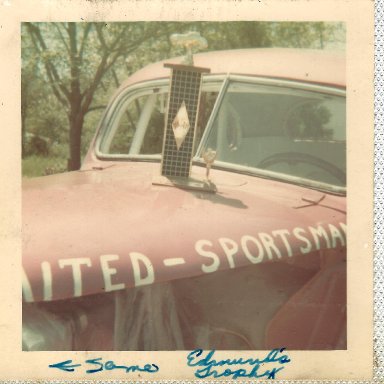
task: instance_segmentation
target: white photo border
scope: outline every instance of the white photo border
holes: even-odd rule
[[[374,113],[375,117],[374,140],[374,244],[374,380],[383,382],[384,374],[384,271],[384,0],[375,0],[375,70],[374,79],[375,92]]]
[[[378,383],[384,382],[384,313],[383,309],[384,297],[384,72],[383,68],[384,56],[384,13],[383,6],[384,0],[375,0],[375,112],[374,167],[375,174],[374,179],[375,184],[374,191],[374,221],[375,225],[374,240],[374,360],[374,375],[373,380],[361,381],[341,380],[274,380],[278,383]],[[50,383],[123,383],[129,380],[78,380],[72,379],[60,380],[56,379],[52,380],[42,379],[37,382]],[[98,0],[89,0],[83,3],[91,16],[91,7],[97,3],[112,6],[122,0]],[[198,381],[186,380],[132,380],[128,382],[154,383],[190,383]],[[0,8],[6,6],[23,7],[22,1],[16,0],[0,0]],[[341,4],[351,2],[370,3],[370,0],[334,0],[334,4]],[[6,286],[7,279],[0,283],[0,292],[13,291],[14,286]],[[55,3],[60,4],[60,0],[37,0],[36,6]],[[34,383],[32,371],[30,380],[10,380],[1,382],[16,383]],[[280,0],[254,0],[255,6],[259,3],[266,5],[270,2],[276,2]],[[10,316],[3,307],[2,322],[6,323]],[[25,377],[21,362],[14,361],[15,366],[20,365],[20,376]],[[0,212],[0,224],[5,215],[10,213],[10,208],[5,212]],[[367,124],[366,128],[369,136],[372,132],[372,124]],[[137,4],[145,3],[150,7],[150,1],[142,0],[137,0]],[[281,3],[287,2],[298,3],[302,0],[281,0]],[[204,381],[211,383],[233,382],[233,380],[219,381]],[[237,3],[237,0],[230,0],[222,3]],[[16,294],[12,293],[12,298],[17,297],[19,293],[17,290]],[[7,154],[7,148],[3,148],[3,156]],[[7,122],[5,118],[2,124],[7,128]],[[11,160],[16,157],[20,153],[11,155]],[[13,36],[14,38],[12,42],[17,44],[17,37]],[[4,376],[10,376],[8,372],[3,371]],[[366,200],[372,201],[371,193]],[[10,263],[19,262],[18,257]],[[15,228],[17,224],[12,223],[10,227]],[[59,17],[66,18],[65,12]],[[195,3],[202,3],[206,0],[200,0]],[[3,194],[0,190],[0,202]],[[15,25],[21,20],[14,20]],[[4,185],[4,190],[11,189]],[[267,380],[258,382],[271,383]],[[19,338],[12,342],[17,344]],[[3,374],[0,370],[0,381]],[[369,221],[373,219],[369,213]],[[365,283],[362,279],[361,283],[363,287]],[[100,13],[98,17],[104,17]],[[9,90],[12,94],[15,90]],[[2,172],[4,166],[0,166]],[[365,330],[361,329],[363,335]],[[71,2],[74,6],[76,2]],[[13,86],[17,89],[18,85]],[[318,0],[309,0],[315,2]]]

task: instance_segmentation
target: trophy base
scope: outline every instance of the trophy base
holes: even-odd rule
[[[203,180],[189,177],[187,178],[181,177],[167,176],[157,176],[153,178],[152,183],[153,185],[166,186],[170,186],[182,189],[200,191],[213,193],[217,192],[217,189],[214,183],[213,183],[208,180]]]

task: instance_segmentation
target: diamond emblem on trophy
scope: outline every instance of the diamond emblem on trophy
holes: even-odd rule
[[[185,139],[186,135],[187,135],[190,128],[190,124],[186,107],[185,102],[183,101],[172,123],[172,127],[176,143],[177,149],[178,150],[179,150]]]

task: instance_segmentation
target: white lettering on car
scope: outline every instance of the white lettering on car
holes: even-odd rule
[[[59,259],[58,263],[60,268],[64,269],[63,268],[68,266],[72,267],[73,283],[74,288],[73,289],[74,293],[74,297],[78,297],[82,295],[82,280],[81,265],[85,265],[89,267],[91,267],[92,264],[90,258],[71,258],[69,259]]]
[[[134,252],[129,253],[131,260],[133,271],[135,286],[139,286],[146,285],[153,283],[155,279],[154,270],[153,266],[150,259],[142,253]],[[146,271],[146,276],[142,277],[140,263],[145,267]]]
[[[196,242],[195,247],[196,252],[201,256],[209,258],[213,260],[212,264],[207,265],[203,264],[201,268],[203,272],[208,273],[214,272],[218,270],[220,264],[220,260],[218,256],[214,252],[205,250],[203,247],[208,246],[212,247],[214,245],[208,240],[200,240]]]
[[[25,302],[33,302],[34,300],[31,285],[27,276],[25,272],[24,268],[22,268],[22,292],[23,298]]]
[[[291,257],[292,255],[292,249],[286,237],[290,235],[290,232],[286,229],[280,229],[282,230],[278,230],[272,231],[273,236],[279,236],[281,239],[285,247],[286,247],[288,256]]]
[[[259,235],[260,239],[263,244],[266,251],[269,259],[273,259],[273,251],[277,256],[279,258],[281,258],[281,254],[279,250],[275,244],[273,239],[272,236],[266,233],[259,233]]]
[[[100,261],[102,273],[103,274],[104,284],[106,292],[107,292],[124,289],[126,284],[122,283],[115,283],[117,284],[112,283],[112,276],[117,274],[117,269],[110,266],[109,264],[112,260],[113,261],[119,260],[119,255],[113,254],[108,254],[104,255],[100,255]]]
[[[220,244],[223,249],[225,254],[226,254],[230,268],[235,268],[235,264],[234,261],[233,256],[238,252],[239,248],[238,244],[233,240],[228,238],[220,238],[219,241]]]
[[[244,264],[244,257],[252,264],[262,263],[266,254],[269,260],[275,258],[292,257],[295,251],[304,254],[323,248],[333,248],[346,245],[346,223],[330,224],[326,225],[310,226],[306,228],[296,227],[291,230],[285,229],[274,230],[269,233],[263,232],[253,235],[242,235],[239,241],[226,237],[220,237],[217,241],[221,248],[223,253],[216,252],[212,241],[205,239],[198,240],[195,244],[195,250],[199,256],[204,258],[201,267],[202,272],[211,273],[219,270],[223,256],[227,259],[230,268],[235,268],[239,264]],[[155,281],[155,270],[150,258],[140,252],[129,252],[132,269],[134,286],[139,286],[151,284]],[[61,269],[70,266],[73,279],[73,296],[77,297],[83,295],[83,282],[84,266],[95,268],[90,258],[69,258],[65,259],[58,259],[58,265]],[[121,260],[118,254],[105,254],[100,256],[100,266],[106,292],[125,289],[130,283],[113,281],[118,272],[118,268],[113,267],[113,262]],[[59,295],[52,291],[52,264],[44,260],[41,264],[42,290],[42,299],[49,302],[54,297]],[[23,300],[27,302],[33,302],[35,297],[30,281],[23,268],[22,279],[22,286]],[[188,259],[181,257],[171,257],[163,260],[164,266],[168,268],[188,263]]]
[[[44,300],[48,301],[52,299],[52,274],[51,267],[50,263],[45,261],[41,263],[41,267],[43,280]]]
[[[339,239],[341,247],[342,246],[345,246],[345,241],[341,233],[336,226],[332,225],[333,224],[328,224],[329,229],[331,234],[332,244],[332,248],[334,248],[337,246],[337,242]]]
[[[244,235],[241,239],[241,246],[244,253],[248,260],[255,264],[262,262],[262,261],[264,257],[264,249],[263,249],[261,244],[258,239],[252,236],[248,235]],[[252,252],[249,250],[250,245],[248,245],[249,242],[255,244],[257,248],[257,256]]]
[[[301,253],[304,254],[310,253],[312,249],[312,245],[310,241],[304,236],[302,235],[306,233],[305,229],[304,229],[300,227],[297,227],[293,229],[293,233],[296,238],[306,244],[306,246],[301,246],[300,249]]]
[[[168,267],[171,267],[185,264],[185,259],[180,257],[176,258],[168,258],[163,260],[163,264]]]
[[[318,250],[321,248],[320,245],[320,238],[324,238],[324,239],[326,243],[326,248],[330,248],[330,243],[327,232],[325,230],[321,225],[318,225],[317,228],[311,227],[309,227],[309,231],[310,231],[312,235],[316,245],[316,249]]]
[[[345,238],[347,235],[347,227],[345,223],[340,222],[339,224],[341,228],[344,232]]]

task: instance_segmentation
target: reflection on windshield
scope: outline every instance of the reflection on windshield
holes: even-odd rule
[[[205,147],[217,150],[217,160],[276,172],[338,186],[345,186],[346,154],[345,99],[341,97],[297,90],[248,84],[234,83],[229,86],[218,111]]]

